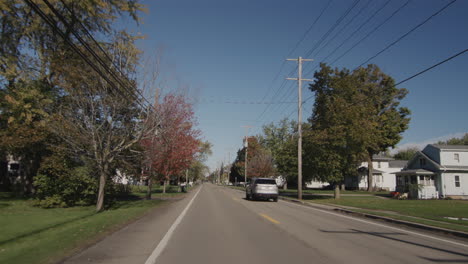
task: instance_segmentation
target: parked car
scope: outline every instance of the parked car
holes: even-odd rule
[[[267,178],[253,178],[251,182],[251,183],[246,186],[246,199],[249,200],[264,199],[266,200],[273,199],[273,201],[277,202],[278,198],[278,188],[275,179]]]

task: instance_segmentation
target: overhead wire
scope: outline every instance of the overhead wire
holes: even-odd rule
[[[303,35],[295,45],[290,51],[287,56],[291,56],[294,52],[304,40],[310,32],[315,26],[319,20],[323,15],[333,1],[327,1],[327,3],[320,12],[319,14],[314,21],[308,28],[304,33]],[[285,64],[286,64],[286,60],[283,60],[283,61],[278,72],[275,76],[270,85],[269,88],[265,94],[262,99],[262,101],[264,101],[269,93],[274,82],[277,80],[283,69]],[[275,98],[282,89],[286,83],[286,80],[283,80],[283,81],[279,87],[274,93],[273,97],[271,98]],[[261,113],[256,120],[260,120],[269,108],[269,106],[267,106]],[[291,71],[289,75],[290,75],[298,68],[295,68],[295,69]]]
[[[334,54],[345,44],[353,37],[367,24],[379,13],[392,1],[388,0],[382,4],[371,16],[358,26],[356,30],[354,31],[345,39],[331,52],[321,61],[326,61],[328,58]],[[306,75],[311,74],[314,70],[318,68],[319,65],[316,65],[315,67],[308,71],[307,71]],[[404,6],[410,2],[412,0],[408,0]],[[400,7],[398,11],[402,9]]]
[[[437,11],[420,23],[401,36],[381,50],[374,55],[370,57],[365,61],[358,66],[357,68],[361,67],[362,66],[368,62],[372,60],[402,40],[416,30],[422,26],[441,13],[446,9],[456,2],[458,0],[453,0],[447,4]]]
[[[78,41],[91,55],[99,64],[100,68],[84,54],[76,45],[58,26],[59,23],[52,17],[46,14],[37,4],[30,0],[26,0],[24,1],[54,30],[72,49],[76,53],[97,73],[112,87],[117,90],[110,90],[110,92],[115,92],[119,90],[134,98],[136,103],[146,110],[147,106],[142,103],[140,98],[127,87],[122,81],[108,66],[89,46],[74,29],[71,28],[69,24],[53,6],[46,0],[42,0],[56,16],[61,20],[62,24],[66,27],[68,32],[73,34]],[[118,84],[117,86],[103,71],[104,69]],[[123,98],[128,99],[128,96]]]

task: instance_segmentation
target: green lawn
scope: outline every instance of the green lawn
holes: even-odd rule
[[[445,225],[442,227],[449,228],[454,224],[463,226],[461,230],[468,231],[468,221],[454,220],[447,219],[443,217],[468,218],[468,201],[460,200],[407,200],[383,199],[376,197],[343,197],[339,200],[331,199],[320,199],[308,200],[311,202],[336,205],[341,206],[349,206],[365,210],[366,213],[376,214],[380,215],[383,214],[390,217],[412,221],[420,221],[406,216],[409,216],[444,222],[451,225]],[[436,225],[436,223],[429,221],[425,224]]]
[[[95,206],[66,208],[43,209],[31,206],[31,201],[9,197],[8,193],[0,193],[0,263],[52,263],[72,253],[75,249],[90,243],[110,232],[117,229],[132,220],[141,216],[150,209],[161,203],[161,200],[144,200],[136,199],[124,201],[119,201],[110,209],[101,213],[94,213]]]

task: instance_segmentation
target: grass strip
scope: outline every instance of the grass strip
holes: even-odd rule
[[[18,199],[1,199],[0,204],[0,263],[53,263],[81,248],[94,242],[113,231],[117,230],[126,224],[142,216],[152,208],[163,202],[159,200],[141,200],[119,201],[111,208],[101,213],[94,213],[95,206],[66,208],[43,209],[31,206],[29,201]]]
[[[421,219],[408,216],[397,215],[380,212],[365,210],[348,209],[346,210],[362,213],[379,216],[381,216],[393,219],[400,220],[417,223],[426,225],[431,226],[448,229],[458,231],[468,232],[468,226],[464,226],[456,224],[446,223],[442,223],[429,220],[431,219],[424,220],[426,219]]]

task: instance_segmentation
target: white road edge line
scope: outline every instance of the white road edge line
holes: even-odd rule
[[[172,225],[158,245],[154,250],[150,256],[146,261],[145,264],[155,264],[157,259],[167,245],[173,233],[184,217],[194,200],[202,189],[203,185],[200,188],[185,208]]]
[[[324,210],[310,207],[296,204],[287,202],[281,201],[282,202],[293,205],[303,208],[307,208],[313,210],[322,212],[328,214],[353,220],[356,221],[377,226],[384,227],[390,229],[396,230],[407,233],[419,236],[436,240],[448,243],[453,244],[464,247],[468,247],[468,245],[466,244],[456,242],[427,235],[416,232],[406,230],[394,227],[381,224],[368,221],[348,216],[335,213],[326,211]]]

